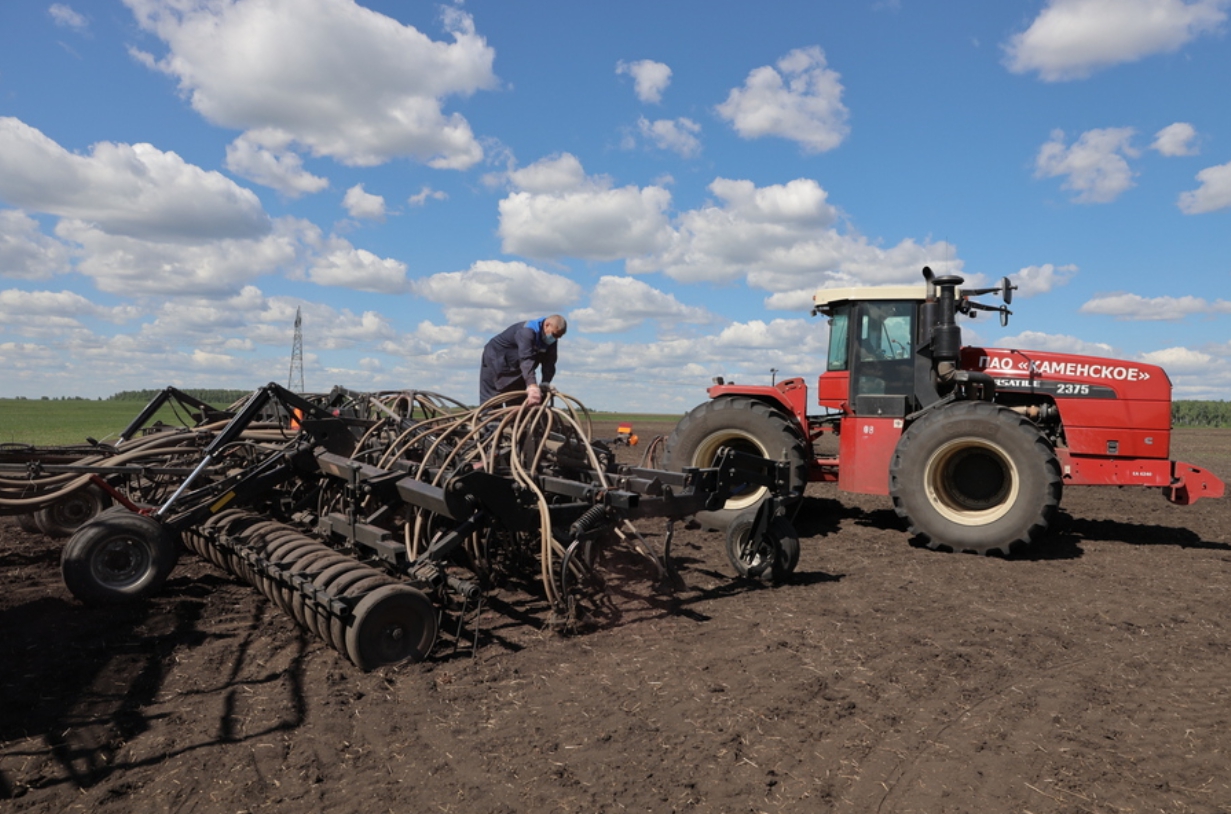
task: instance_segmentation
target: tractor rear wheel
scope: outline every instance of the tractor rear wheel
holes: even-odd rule
[[[62,578],[67,588],[77,599],[87,604],[111,604],[145,599],[157,591],[175,566],[178,556],[178,542],[157,520],[138,514],[122,511],[106,512],[79,528],[64,546],[61,561]]]
[[[930,548],[985,554],[997,552],[1007,555],[1015,546],[1026,546],[1045,533],[1059,507],[1062,491],[1061,469],[1052,446],[1028,419],[1006,408],[986,402],[961,402],[939,409],[916,422],[901,436],[890,467],[890,491],[897,514],[908,520],[911,532],[922,537]]]
[[[664,454],[665,469],[678,471],[687,466],[712,467],[721,448],[729,447],[741,452],[790,463],[790,488],[801,496],[808,481],[808,457],[805,442],[789,417],[781,411],[751,397],[725,396],[704,403],[693,409],[679,422],[666,442]],[[698,512],[696,519],[707,528],[725,530],[742,513],[756,508],[768,497],[769,489],[760,486],[749,485],[736,491],[721,510]]]

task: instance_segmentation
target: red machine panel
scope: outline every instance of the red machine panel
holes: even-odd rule
[[[859,493],[884,495],[889,493],[889,466],[897,444],[903,430],[903,418],[867,418],[856,416],[847,416],[842,419],[839,443],[839,460],[846,462],[838,468],[838,488],[844,491]]]
[[[1022,350],[967,347],[962,350],[961,366],[966,369],[984,371],[995,378],[998,393],[1037,396],[1054,401],[1060,413],[1069,449],[1074,454],[1165,459],[1169,457],[1171,384],[1162,368],[1141,363],[1088,356]]]

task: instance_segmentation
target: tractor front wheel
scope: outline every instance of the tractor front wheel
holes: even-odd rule
[[[721,448],[728,447],[740,452],[789,463],[792,490],[801,495],[808,481],[808,461],[805,443],[800,433],[784,413],[762,402],[747,397],[725,396],[701,404],[681,419],[667,441],[664,452],[665,468],[678,471],[687,466],[712,467]],[[767,488],[755,485],[736,490],[721,510],[698,512],[696,519],[709,529],[726,529],[743,512],[755,509],[770,495]]]
[[[985,554],[997,552],[1007,555],[1015,547],[1028,545],[1045,533],[1059,506],[1062,490],[1061,470],[1052,446],[1028,419],[1006,408],[986,402],[961,402],[940,409],[914,423],[900,438],[890,469],[890,491],[897,514],[909,521],[911,532],[922,537],[930,548]]]

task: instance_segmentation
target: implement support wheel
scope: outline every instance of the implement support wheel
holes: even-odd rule
[[[777,583],[784,580],[794,571],[798,564],[800,553],[799,539],[792,523],[782,515],[772,518],[765,533],[756,542],[750,538],[756,525],[756,511],[748,511],[736,518],[726,530],[726,555],[740,577],[757,578]]]
[[[62,577],[67,588],[79,600],[88,604],[112,604],[145,599],[158,591],[174,567],[178,557],[178,542],[158,521],[146,516],[125,512],[106,512],[81,527],[65,545],[61,560]]]
[[[88,485],[33,513],[36,527],[49,537],[57,538],[70,536],[86,523],[103,512],[111,503],[110,497],[102,490],[94,485]]]

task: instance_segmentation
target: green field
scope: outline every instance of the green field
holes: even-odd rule
[[[142,410],[144,403],[136,401],[43,400],[0,399],[0,443],[20,443],[38,445],[68,445],[84,443],[88,436],[100,441],[114,440]],[[168,407],[160,411],[154,419],[180,427],[186,424]],[[191,425],[191,419],[186,419],[187,425]]]

